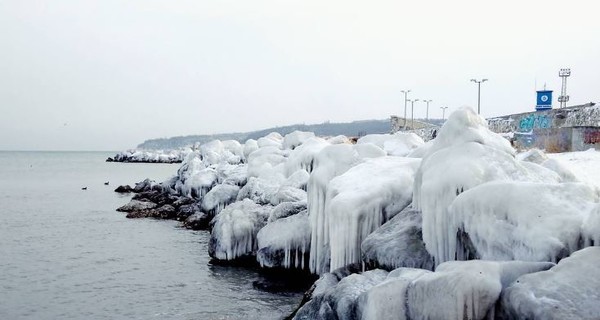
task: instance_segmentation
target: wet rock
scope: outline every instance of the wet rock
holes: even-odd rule
[[[131,186],[127,185],[122,185],[118,187],[114,190],[114,191],[118,193],[128,193],[133,192],[133,188]]]
[[[146,201],[131,200],[129,203],[118,208],[117,211],[124,212],[128,212],[143,211],[153,209],[157,207],[157,204],[152,202]]]
[[[212,218],[209,214],[202,212],[198,212],[191,215],[184,221],[183,226],[188,229],[197,230],[207,230],[209,229],[209,225]]]

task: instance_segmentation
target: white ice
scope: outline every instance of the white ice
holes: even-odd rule
[[[308,218],[308,213],[306,211],[286,217],[269,223],[258,232],[257,237],[258,245],[257,260],[262,267],[278,267],[303,269],[308,264],[305,260],[309,252],[310,244],[310,234],[311,230]]]
[[[388,155],[395,156],[406,156],[412,151],[423,145],[424,141],[420,137],[413,133],[404,133],[400,132],[393,134],[372,134],[364,136],[357,140],[357,144],[368,143],[372,143],[383,149]]]

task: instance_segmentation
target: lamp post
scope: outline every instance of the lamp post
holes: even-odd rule
[[[480,114],[480,93],[481,83],[482,83],[489,80],[487,79],[480,79],[482,80],[471,79],[470,81],[474,82],[478,84],[478,114]]]
[[[426,122],[428,122],[428,115],[429,103],[433,101],[431,100],[423,100],[423,103],[424,101],[427,105],[426,110]]]
[[[449,107],[439,107],[442,109],[443,113],[443,122],[445,119],[445,110]]]
[[[405,100],[404,107],[404,130],[408,129],[407,128],[407,118],[406,120],[407,114],[407,97],[408,93],[412,90],[401,90],[401,91],[404,95]]]
[[[414,130],[414,103],[420,100],[418,99],[415,99],[411,100],[407,100],[411,102],[411,130]]]

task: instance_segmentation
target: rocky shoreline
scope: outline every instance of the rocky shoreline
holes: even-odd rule
[[[594,267],[600,263],[600,236],[600,191],[580,182],[568,169],[537,151],[516,157],[508,141],[488,130],[486,122],[469,109],[461,109],[451,115],[434,140],[425,143],[414,134],[369,135],[353,143],[346,137],[319,138],[310,133],[295,132],[284,137],[274,133],[242,145],[235,141],[213,141],[188,154],[174,177],[161,183],[145,180],[132,187],[119,187],[118,191],[135,193],[130,203],[118,209],[131,218],[177,219],[186,228],[210,231],[209,254],[214,263],[255,268],[307,286],[318,277],[290,319],[595,319],[600,312],[600,270]],[[254,284],[258,289],[285,291],[286,287],[266,282]]]

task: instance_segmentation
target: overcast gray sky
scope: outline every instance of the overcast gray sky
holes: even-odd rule
[[[130,148],[148,138],[254,130],[279,125],[388,118],[392,114],[402,114],[404,109],[403,89],[412,89],[409,98],[432,99],[429,117],[441,117],[440,105],[451,110],[464,105],[477,106],[477,88],[470,78],[490,78],[482,87],[482,114],[486,117],[533,110],[536,86],[555,90],[554,106],[560,89],[559,68],[570,67],[572,71],[568,90],[572,105],[600,100],[600,22],[594,1],[518,0],[493,1],[477,0],[434,1],[270,0],[186,0],[174,1],[134,0],[0,0],[0,150],[120,150]],[[415,117],[425,117],[425,104],[415,103]]]

